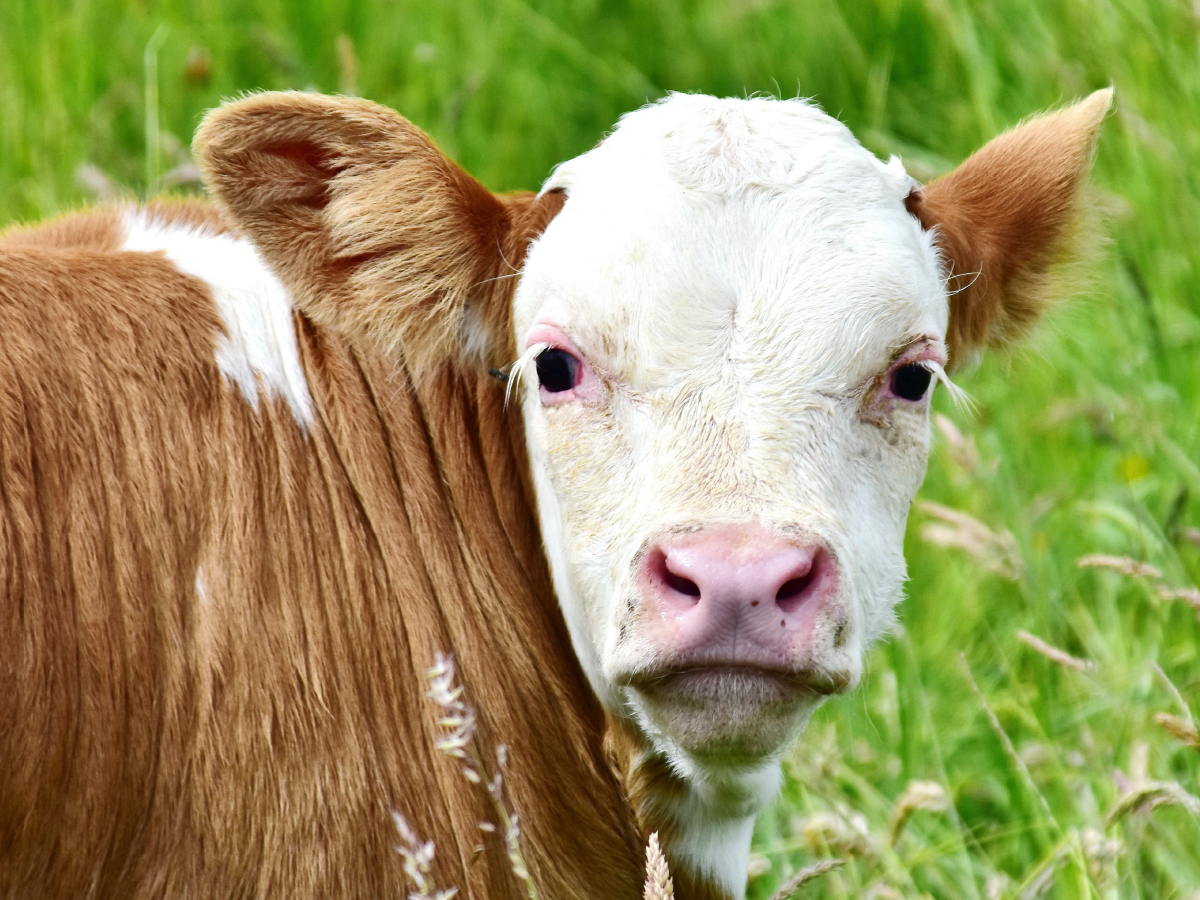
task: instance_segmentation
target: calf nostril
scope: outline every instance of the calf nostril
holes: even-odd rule
[[[790,579],[783,584],[779,589],[775,598],[777,603],[785,603],[801,595],[812,581],[813,575],[811,570],[803,576]]]
[[[646,570],[652,580],[672,594],[678,595],[697,601],[701,596],[701,589],[697,582],[684,575],[672,570],[672,565],[667,556],[660,548],[654,548],[649,554],[645,562]],[[677,562],[676,568],[680,567]]]
[[[678,593],[691,597],[699,598],[701,594],[700,588],[694,581],[678,575],[667,569],[665,572],[665,581],[670,588]]]

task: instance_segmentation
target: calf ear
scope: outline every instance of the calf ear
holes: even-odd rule
[[[983,347],[1004,344],[1034,324],[1048,303],[1053,271],[1076,247],[1082,216],[1080,194],[1092,160],[1101,123],[1111,104],[1113,91],[1107,88],[1064,110],[1035,118],[990,142],[953,171],[910,195],[906,205],[925,229],[933,229],[948,271],[951,306],[947,340],[952,360],[960,360]]]
[[[264,93],[223,106],[207,115],[195,136],[196,155],[211,193],[230,221],[253,240],[306,315],[354,340],[364,338],[403,356],[418,373],[450,357],[484,365],[512,360],[511,279],[521,264],[528,242],[540,232],[561,206],[562,196],[496,197],[443,154],[421,130],[391,110],[363,100],[301,93]]]

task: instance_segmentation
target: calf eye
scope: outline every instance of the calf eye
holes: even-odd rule
[[[911,401],[919,401],[925,394],[933,377],[930,370],[919,364],[914,363],[898,367],[892,374],[892,391],[896,396]]]
[[[559,393],[571,390],[575,385],[580,361],[567,351],[557,348],[549,348],[540,353],[536,358],[536,366],[539,382],[542,388],[551,393]]]

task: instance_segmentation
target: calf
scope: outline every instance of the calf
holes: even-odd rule
[[[436,880],[489,899],[517,892],[498,844],[475,856],[483,798],[430,748],[437,727],[419,676],[438,648],[454,648],[486,742],[510,745],[509,783],[533,877],[545,897],[635,896],[639,879],[637,831],[660,830],[682,897],[741,897],[753,817],[777,790],[780,755],[822,699],[855,683],[866,646],[886,629],[904,577],[900,537],[927,456],[928,394],[950,361],[1011,337],[1039,315],[1052,265],[1064,254],[1108,92],[1000,137],[952,174],[921,191],[896,162],[878,163],[836,122],[803,102],[675,96],[628,116],[598,148],[559,168],[538,197],[493,197],[399,116],[359,100],[261,94],[211,113],[197,136],[198,158],[223,216],[190,206],[87,214],[8,236],[0,255],[0,438],[4,575],[0,633],[15,650],[0,680],[0,750],[0,896],[378,896],[404,893],[386,816],[395,808],[437,845]],[[503,368],[525,424],[504,410]]]

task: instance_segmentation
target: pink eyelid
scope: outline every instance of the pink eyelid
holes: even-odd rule
[[[891,368],[926,361],[934,362],[941,366],[945,366],[947,362],[946,350],[941,340],[931,337],[926,337],[914,341],[902,350],[892,363]]]
[[[546,323],[540,323],[532,327],[526,338],[524,349],[528,349],[536,344],[546,344],[550,347],[564,350],[570,353],[582,361],[583,357],[579,350],[559,327]]]

